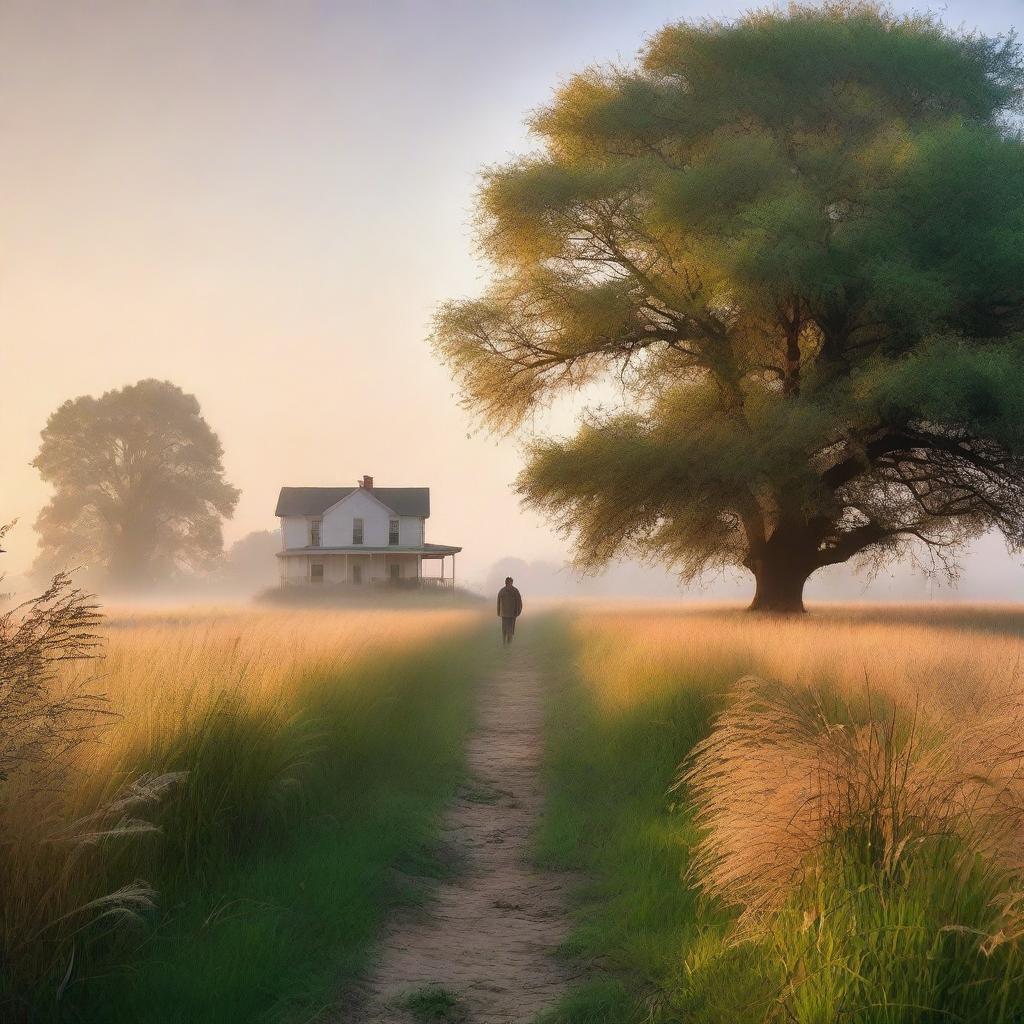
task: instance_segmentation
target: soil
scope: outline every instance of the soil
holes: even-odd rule
[[[452,875],[440,883],[423,911],[399,915],[385,935],[369,979],[342,1020],[356,1024],[410,1024],[429,1020],[479,1024],[524,1024],[557,1003],[570,984],[569,968],[555,953],[568,931],[566,897],[573,880],[568,875],[539,870],[530,863],[531,843],[543,811],[542,760],[543,695],[538,673],[527,650],[515,646],[504,651],[505,662],[482,687],[477,725],[468,745],[469,779],[447,812],[442,843],[455,866]]]

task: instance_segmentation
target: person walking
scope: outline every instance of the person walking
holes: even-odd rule
[[[503,646],[511,644],[514,636],[516,620],[521,613],[523,606],[521,594],[517,588],[513,586],[513,577],[506,577],[504,586],[497,594],[497,615],[501,618]]]

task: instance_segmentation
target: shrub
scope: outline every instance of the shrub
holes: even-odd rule
[[[977,695],[972,707],[886,701],[866,690],[860,698],[840,697],[823,687],[783,686],[750,677],[740,682],[709,736],[697,744],[679,781],[694,802],[702,834],[690,870],[706,893],[741,911],[734,938],[763,944],[767,955],[779,958],[785,980],[780,999],[785,1019],[809,1022],[842,1018],[884,1022],[930,1020],[940,1013],[966,1020],[1004,1020],[1000,1008],[1018,1004],[1022,995],[1019,898],[1024,832],[1024,701],[1014,687]]]
[[[99,613],[91,598],[73,585],[69,575],[60,572],[43,594],[0,615],[0,868],[3,897],[0,918],[0,1015],[6,1020],[22,1019],[31,993],[49,985],[59,996],[74,964],[77,947],[87,936],[150,905],[153,894],[146,884],[128,878],[112,884],[105,866],[107,841],[152,830],[151,824],[137,817],[138,809],[159,799],[177,777],[163,774],[136,777],[82,814],[74,798],[84,774],[77,755],[81,745],[94,738],[109,712],[105,698],[92,690],[89,674],[61,671],[71,663],[92,661],[100,657]]]

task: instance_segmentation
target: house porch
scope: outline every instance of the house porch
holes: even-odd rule
[[[452,589],[455,585],[455,555],[459,548],[441,550],[441,546],[431,545],[432,550],[356,549],[333,550],[316,548],[290,549],[278,553],[282,586],[375,586]],[[425,572],[424,563],[429,566]]]

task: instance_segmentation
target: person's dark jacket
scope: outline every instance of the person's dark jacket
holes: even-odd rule
[[[497,594],[497,616],[505,618],[514,618],[520,615],[523,607],[521,595],[517,588],[511,585],[505,585]]]

